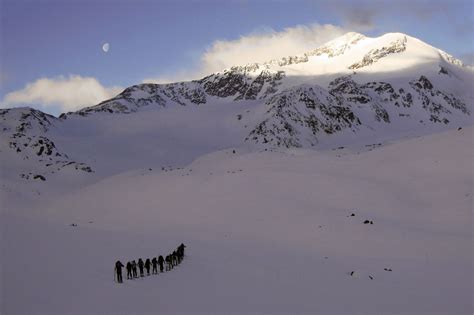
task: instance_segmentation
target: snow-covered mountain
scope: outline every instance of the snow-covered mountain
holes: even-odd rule
[[[473,93],[471,87],[474,76],[474,71],[452,56],[417,39],[401,33],[390,33],[373,39],[357,33],[349,33],[309,52],[263,63],[233,67],[195,81],[166,84],[143,84],[131,86],[115,97],[97,105],[62,115],[56,118],[29,108],[9,109],[0,111],[2,134],[2,151],[12,150],[23,159],[37,161],[31,168],[48,173],[67,167],[88,172],[110,166],[112,160],[122,156],[144,155],[167,164],[184,150],[188,153],[197,150],[200,154],[212,149],[244,146],[255,149],[267,149],[301,147],[327,148],[358,143],[370,143],[407,135],[423,134],[472,124]],[[148,158],[130,159],[123,157],[124,170],[134,159],[136,168]],[[153,140],[146,145],[136,145],[148,137]],[[192,145],[185,140],[193,138]],[[125,123],[129,128],[119,128]],[[126,146],[134,149],[126,152]],[[29,171],[22,174],[28,178]]]
[[[112,99],[92,107],[54,117],[28,107],[0,110],[0,249],[0,314],[287,314],[473,314],[472,258],[473,150],[473,71],[450,55],[405,34],[389,34],[373,39],[352,32],[310,52],[264,63],[233,67],[196,81],[167,84],[143,84],[130,87]],[[183,263],[171,271],[115,284],[112,272],[115,262],[150,258],[171,253],[181,241],[187,245]]]

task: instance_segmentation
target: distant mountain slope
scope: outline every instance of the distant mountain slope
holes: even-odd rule
[[[31,109],[14,109],[1,111],[1,122],[3,147],[16,151],[21,158],[33,160],[45,167],[65,165],[89,172],[96,168],[109,167],[113,160],[122,160],[123,168],[142,166],[147,160],[144,156],[150,156],[150,162],[184,161],[183,154],[193,158],[209,150],[243,145],[258,149],[302,147],[324,148],[363,142],[367,143],[407,135],[425,134],[472,124],[473,83],[474,71],[450,55],[417,39],[401,33],[390,33],[373,39],[357,33],[349,33],[309,52],[263,63],[233,67],[195,81],[164,84],[143,84],[131,86],[115,97],[97,105],[61,115],[59,119]],[[138,144],[143,141],[150,145]],[[187,139],[195,139],[190,144]],[[126,125],[129,129],[119,128]]]
[[[11,151],[16,152],[16,158],[24,161],[24,164],[31,164],[34,166],[31,170],[35,172],[25,172],[20,174],[21,177],[27,179],[37,179],[44,180],[45,174],[52,173],[67,168],[88,172],[92,172],[92,170],[88,165],[72,160],[62,149],[57,147],[54,141],[49,138],[48,131],[57,124],[62,124],[61,120],[55,117],[34,109],[28,108],[17,108],[13,109],[6,109],[0,110],[0,127],[2,131],[0,138],[1,140],[0,152]]]

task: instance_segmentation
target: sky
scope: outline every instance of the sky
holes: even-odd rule
[[[0,107],[31,106],[55,115],[93,105],[112,97],[128,86],[145,82],[169,82],[196,79],[231,66],[303,53],[349,31],[356,31],[372,37],[389,32],[401,32],[418,38],[455,56],[468,64],[474,64],[474,0],[457,0],[429,1],[421,0],[375,1],[340,0],[332,1],[268,0],[240,1],[210,1],[95,0],[0,0]],[[105,53],[102,47],[106,42],[111,46]]]

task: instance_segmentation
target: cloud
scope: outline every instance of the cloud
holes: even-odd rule
[[[103,87],[98,80],[92,77],[84,77],[77,75],[71,75],[68,77],[61,76],[53,78],[41,78],[31,83],[29,83],[22,89],[10,92],[5,95],[0,105],[2,107],[34,106],[49,112],[63,112],[76,110],[88,106],[95,105],[120,93],[123,89],[119,87]]]
[[[238,65],[243,65],[256,62],[263,62],[287,56],[301,54],[314,49],[329,41],[351,30],[328,24],[324,25],[316,24],[311,25],[300,25],[293,27],[286,28],[281,31],[276,31],[268,28],[261,31],[251,33],[234,40],[217,40],[212,43],[201,56],[199,63],[194,70],[182,70],[170,75],[162,75],[155,78],[149,78],[143,81],[159,83],[172,82],[185,80],[198,79],[215,72]]]
[[[264,62],[270,59],[279,58],[286,56],[300,54],[314,49],[335,37],[343,35],[346,31],[337,26],[329,25],[316,25],[306,26],[301,25],[285,29],[281,32],[277,32],[272,30],[262,33],[257,33],[242,37],[236,40],[226,41],[227,40],[215,41],[209,49],[205,52],[201,58],[204,68],[212,72],[221,70],[235,65],[244,64],[255,62]]]
[[[449,17],[450,24],[455,24],[459,18],[456,11],[453,7],[459,8],[459,6],[469,4],[469,0],[454,0],[450,1],[442,0],[404,0],[400,1],[386,0],[380,0],[376,1],[370,0],[359,0],[357,1],[330,1],[327,6],[329,10],[339,15],[342,19],[342,25],[349,28],[359,31],[368,31],[374,29],[383,19],[388,18],[392,19],[396,16],[403,20],[409,18],[424,22],[432,20],[436,17]]]
[[[380,11],[378,3],[374,2],[371,6],[360,5],[347,7],[348,6],[338,6],[334,3],[334,7],[338,7],[337,11],[339,11],[343,18],[343,24],[347,28],[354,30],[363,31],[367,31],[373,29],[375,25],[375,19]]]

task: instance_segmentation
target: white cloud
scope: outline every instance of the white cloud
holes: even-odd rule
[[[280,58],[285,56],[301,54],[314,49],[335,37],[343,35],[346,31],[338,27],[331,25],[316,25],[307,26],[297,26],[285,29],[279,33],[273,30],[258,34],[251,34],[232,41],[215,41],[202,57],[203,67],[209,71],[214,72],[236,65],[245,64],[255,62],[264,62],[270,59]]]
[[[119,87],[105,87],[96,79],[92,77],[84,77],[77,75],[71,75],[68,77],[61,76],[54,78],[41,78],[31,83],[29,83],[22,89],[10,92],[5,95],[0,105],[0,107],[34,106],[49,112],[55,111],[62,112],[77,110],[86,106],[90,106],[95,105],[120,93],[123,89]]]
[[[183,70],[173,75],[158,76],[157,78],[150,78],[143,81],[160,83],[196,79],[233,66],[257,62],[263,62],[287,56],[301,54],[314,49],[331,40],[346,33],[351,30],[328,24],[324,25],[316,24],[310,25],[300,25],[293,27],[287,28],[279,32],[271,29],[266,29],[265,31],[255,32],[241,37],[235,40],[220,40],[214,41],[211,45],[202,55],[195,71],[187,71]]]

